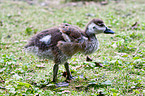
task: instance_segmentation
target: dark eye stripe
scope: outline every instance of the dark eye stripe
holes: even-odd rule
[[[99,26],[103,27],[105,25],[102,23],[98,23]]]

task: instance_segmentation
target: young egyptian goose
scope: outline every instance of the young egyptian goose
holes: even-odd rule
[[[25,47],[26,50],[31,52],[41,58],[45,58],[53,60],[55,64],[53,68],[53,81],[55,82],[57,78],[57,74],[59,66],[59,64],[64,64],[67,74],[67,79],[71,79],[72,77],[71,73],[69,69],[69,65],[67,61],[69,59],[75,54],[78,52],[80,52],[86,54],[90,54],[96,51],[99,45],[98,41],[95,35],[101,33],[109,33],[113,34],[114,32],[110,29],[107,28],[102,20],[98,19],[94,19],[90,21],[86,27],[85,31],[84,31],[77,27],[66,23],[64,23],[57,27],[55,27],[42,31],[39,33],[33,36],[29,42]]]

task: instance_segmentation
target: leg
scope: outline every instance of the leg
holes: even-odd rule
[[[67,61],[64,65],[67,73],[67,79],[70,79],[68,80],[72,79],[72,77],[71,73],[69,69],[69,65]]]
[[[59,65],[57,64],[55,64],[53,68],[53,82],[56,82],[58,70],[59,69]]]

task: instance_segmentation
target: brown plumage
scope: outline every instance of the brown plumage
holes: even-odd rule
[[[77,27],[66,23],[61,24],[60,26],[51,28],[40,32],[33,36],[29,42],[25,47],[26,50],[31,52],[41,58],[45,58],[53,60],[55,64],[53,68],[53,81],[56,81],[57,77],[58,67],[59,64],[63,64],[64,63],[65,68],[67,72],[67,79],[71,79],[72,78],[71,74],[69,70],[69,66],[67,62],[67,60],[73,56],[75,54],[79,52],[86,54],[90,54],[97,50],[98,46],[98,41],[95,35],[106,31],[106,29],[107,29],[102,20],[98,19],[94,19],[90,21],[86,27],[85,31],[84,31]]]
[[[77,42],[81,39],[82,35],[82,34],[85,32],[76,26],[73,26],[67,23],[62,23],[59,28],[60,29],[60,33],[61,31],[63,36],[63,34],[63,33],[67,35],[71,41],[72,42]],[[62,37],[66,38],[65,37],[65,36]]]

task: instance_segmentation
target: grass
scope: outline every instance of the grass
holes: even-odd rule
[[[21,1],[2,0],[0,3],[0,41],[1,46],[0,47],[0,91],[1,95],[40,95],[44,96],[49,95],[101,95],[111,95],[115,96],[120,95],[130,96],[141,95],[141,96],[145,95],[145,52],[144,48],[145,31],[145,17],[144,10],[145,12],[144,0],[135,0],[123,1],[118,3],[110,2],[108,5],[102,6],[99,4],[92,3],[87,5],[67,6],[63,6],[53,7],[34,5],[30,5],[25,2]],[[116,32],[114,35],[101,34],[97,36],[100,43],[100,49],[93,54],[89,55],[94,61],[101,62],[104,67],[96,67],[94,63],[85,61],[86,56],[79,54],[75,55],[70,61],[70,67],[73,76],[77,76],[78,78],[70,82],[68,87],[58,87],[57,89],[53,83],[49,83],[52,79],[52,68],[54,64],[51,60],[41,60],[34,56],[30,54],[26,54],[23,50],[23,46],[26,45],[28,39],[37,32],[51,27],[56,26],[64,22],[67,22],[71,24],[76,25],[84,29],[88,21],[93,18],[100,18],[104,20],[106,25]],[[63,81],[66,79],[61,75],[65,71],[64,66],[60,66],[58,77],[58,83]],[[136,29],[131,29],[131,26],[136,22],[139,23]],[[87,16],[87,12],[93,14],[92,16]],[[79,76],[83,74],[83,78]]]

